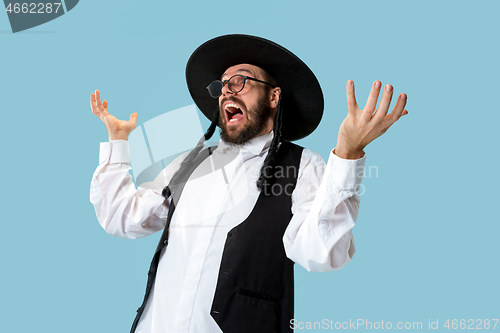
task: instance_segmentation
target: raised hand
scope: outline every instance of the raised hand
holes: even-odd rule
[[[94,93],[91,94],[91,104],[92,112],[103,121],[108,131],[109,136],[109,140],[127,140],[130,132],[136,127],[137,119],[137,113],[132,113],[128,121],[120,120],[115,117],[108,112],[107,109],[108,102],[105,100],[101,104],[100,93],[97,89]]]
[[[388,128],[402,116],[409,113],[404,109],[407,98],[406,94],[400,94],[398,98],[395,106],[391,113],[387,114],[391,102],[393,91],[393,87],[389,84],[385,86],[379,108],[375,110],[381,86],[381,81],[374,81],[371,91],[366,104],[363,110],[359,109],[355,98],[353,81],[349,80],[346,85],[348,109],[348,114],[340,126],[337,145],[335,149],[335,154],[341,158],[354,159],[361,158],[364,154],[363,149],[371,142],[386,132]]]

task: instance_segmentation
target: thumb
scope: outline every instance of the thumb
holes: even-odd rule
[[[132,113],[130,117],[130,121],[134,122],[135,123],[137,122],[138,114],[136,113]]]

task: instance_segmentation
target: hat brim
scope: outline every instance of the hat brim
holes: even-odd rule
[[[282,93],[281,102],[283,124],[282,125],[282,138],[291,141],[297,140],[305,137],[314,131],[319,124],[323,114],[324,102],[322,90],[317,79],[309,67],[290,51],[271,41],[255,36],[235,34],[217,37],[206,42],[196,49],[188,60],[186,68],[186,78],[189,91],[197,106],[207,118],[211,119],[218,108],[218,99],[211,97],[206,88],[212,81],[219,79],[228,68],[238,64],[252,64],[265,70],[277,81]]]

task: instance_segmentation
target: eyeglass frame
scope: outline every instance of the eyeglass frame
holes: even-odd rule
[[[244,88],[247,80],[250,80],[258,82],[269,85],[273,88],[274,88],[278,87],[276,86],[264,81],[262,81],[252,77],[239,74],[236,74],[226,80],[220,81],[222,80],[215,80],[210,83],[206,88],[209,92],[210,96],[213,98],[219,98],[222,94],[222,90],[223,88],[226,84],[227,83],[229,91],[233,93],[237,93],[241,92]],[[236,76],[239,76],[243,78],[243,82],[242,87],[241,89],[237,91],[233,91],[230,86],[229,81]],[[218,82],[222,83],[221,91],[219,95],[217,96],[213,96],[210,92],[210,87],[214,82]]]

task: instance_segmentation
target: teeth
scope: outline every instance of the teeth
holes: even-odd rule
[[[225,105],[225,110],[230,113],[234,114],[234,112],[232,112],[229,110],[228,109],[229,107],[233,107],[239,110],[239,108],[236,104],[230,103],[229,103]]]
[[[231,119],[230,118],[229,122],[233,122],[237,121],[237,119],[233,119],[235,118]]]

